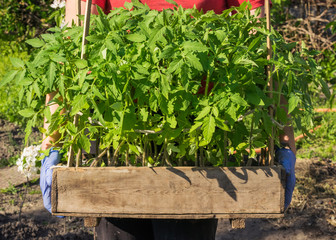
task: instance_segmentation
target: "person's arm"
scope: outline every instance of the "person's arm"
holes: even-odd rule
[[[60,137],[60,136],[59,132],[56,131],[51,135],[47,137],[43,133],[43,140],[41,148],[43,150],[45,150],[53,146],[53,143],[57,141]],[[46,98],[45,105],[48,106],[48,103],[54,98],[57,93],[58,92],[53,92],[48,94],[47,93]],[[49,107],[51,114],[52,114],[56,111],[59,106],[58,104],[50,104]],[[48,130],[50,123],[47,123],[47,119],[45,117],[44,120],[44,129]]]
[[[280,147],[289,147],[293,152],[295,156],[296,154],[296,150],[294,133],[294,129],[291,125],[287,123],[288,124],[284,127],[283,132],[279,137]],[[280,99],[280,103],[281,107],[286,111],[287,114],[288,110],[287,107],[284,107],[288,105],[288,103],[287,101],[282,95]],[[275,86],[276,88],[276,85]]]

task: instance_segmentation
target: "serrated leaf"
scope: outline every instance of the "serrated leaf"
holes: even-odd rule
[[[67,124],[67,128],[69,132],[72,136],[76,134],[77,132],[77,128],[72,122],[68,122]]]
[[[43,46],[44,46],[45,43],[43,43],[45,42],[39,39],[35,38],[36,39],[32,39],[26,40],[26,43],[32,46],[32,47],[39,48]]]
[[[169,45],[165,47],[159,57],[159,59],[168,59],[174,56],[176,51],[176,49],[171,45]]]
[[[173,73],[179,69],[181,68],[181,67],[184,63],[183,59],[182,58],[178,58],[171,62],[168,68],[168,72]]]
[[[215,124],[215,119],[211,114],[210,116],[204,119],[204,123],[202,127],[203,131],[203,135],[205,140],[207,144],[210,143],[211,140],[214,132],[215,132],[216,122]]]
[[[12,58],[11,56],[10,60],[13,66],[17,68],[24,68],[24,63],[21,59],[17,58]]]
[[[56,39],[54,35],[52,34],[41,34],[41,36],[44,40],[48,42],[53,41],[57,40]]]
[[[106,99],[100,92],[94,84],[92,87],[92,90],[95,95],[96,96],[100,99],[102,100],[106,100]]]
[[[142,42],[146,40],[146,36],[142,34],[134,33],[135,34],[131,34],[125,35],[125,38],[129,40],[129,41],[136,42]]]
[[[204,118],[205,117],[210,113],[211,109],[211,107],[209,106],[207,106],[203,108],[195,120],[199,120]]]
[[[300,101],[300,98],[297,96],[293,94],[292,94],[289,99],[288,104],[288,114],[290,114],[298,105]]]
[[[172,155],[173,152],[178,153],[180,152],[180,149],[172,143],[168,143],[167,146],[167,151],[169,155]]]
[[[253,146],[256,148],[262,148],[266,147],[266,144],[262,142],[258,141],[253,141]]]
[[[140,153],[137,147],[131,144],[127,145],[129,146],[129,149],[137,155],[138,155],[139,157]]]
[[[10,82],[14,79],[16,75],[19,71],[17,70],[13,70],[11,71],[6,73],[0,82],[0,87],[1,87]]]
[[[88,153],[90,152],[90,148],[91,144],[88,138],[89,137],[87,137],[84,135],[82,135],[78,140],[79,147],[83,149]]]
[[[198,58],[194,55],[192,54],[188,54],[186,57],[188,61],[189,64],[197,70],[199,71],[203,71],[203,67],[201,63],[199,58]]]
[[[216,125],[217,127],[227,132],[230,132],[231,131],[229,127],[226,125],[224,120],[217,118],[215,119]]]
[[[178,7],[178,4],[173,0],[165,0],[165,1],[174,5],[177,7]]]
[[[67,61],[66,58],[58,54],[54,54],[56,55],[52,55],[50,58],[51,60],[59,64],[61,63],[65,63]]]
[[[18,73],[15,77],[15,81],[18,85],[19,84],[23,81],[26,74],[26,70],[24,68],[24,70]],[[31,80],[30,82],[32,82]]]
[[[52,89],[53,84],[55,80],[56,72],[56,66],[54,62],[50,62],[50,63],[47,75],[48,81],[48,88],[51,89]]]
[[[121,102],[117,102],[111,105],[111,107],[117,111],[122,111],[123,109],[123,104]]]
[[[235,103],[240,106],[248,106],[247,102],[237,93],[235,94],[230,97],[231,101]]]
[[[258,66],[255,62],[249,59],[243,58],[239,58],[235,63],[235,64],[248,65]]]
[[[203,123],[204,122],[195,122],[193,126],[190,128],[189,133],[191,133],[200,127]]]
[[[260,36],[256,38],[250,43],[248,50],[250,52],[254,52],[255,50],[258,46],[259,45],[260,45],[261,40],[262,36]]]
[[[77,68],[82,69],[88,66],[88,64],[86,60],[84,59],[78,59],[75,61],[75,66],[76,64]]]
[[[35,111],[31,108],[25,108],[27,109],[20,110],[19,113],[21,116],[28,118],[34,115],[35,113]]]
[[[204,52],[208,51],[208,47],[207,47],[203,44],[199,42],[193,41],[186,41],[182,43],[182,47],[186,50],[191,51]]]
[[[149,113],[145,108],[141,108],[140,111],[140,115],[141,119],[143,122],[147,122],[148,117]]]
[[[125,1],[124,6],[126,9],[130,10],[134,7],[133,6],[132,2],[129,2]]]

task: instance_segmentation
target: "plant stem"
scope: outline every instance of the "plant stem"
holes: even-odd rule
[[[172,166],[172,165],[169,160],[167,149],[167,146],[168,142],[167,138],[165,138],[164,149],[164,154],[165,162],[168,166]]]
[[[200,149],[200,166],[203,167],[204,167],[204,160],[203,155],[204,151],[202,150],[204,150],[202,146]]]
[[[119,153],[121,147],[125,142],[125,140],[123,140],[118,146],[113,155],[112,161],[112,165],[115,166],[116,166],[116,160]]]
[[[224,166],[227,166],[228,162],[228,152],[227,148],[228,146],[227,137],[227,133],[228,132],[224,131],[224,154],[223,152],[224,156]]]
[[[208,95],[208,91],[210,79],[210,70],[207,71],[206,86],[204,96],[207,97]]]

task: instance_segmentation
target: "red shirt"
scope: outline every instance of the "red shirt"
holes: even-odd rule
[[[220,14],[224,10],[233,6],[238,6],[247,0],[176,0],[176,3],[184,8],[193,8],[194,5],[196,5],[197,9],[205,11],[214,10],[215,13]],[[114,8],[118,8],[124,6],[125,1],[130,2],[132,0],[92,0],[92,3],[98,5],[106,12],[108,12]],[[160,11],[163,9],[173,8],[175,5],[169,3],[164,0],[142,0],[139,2],[145,3],[150,7],[148,8],[154,9]],[[252,5],[252,10],[259,7],[264,6],[264,0],[249,0]],[[81,0],[84,1],[86,0]]]

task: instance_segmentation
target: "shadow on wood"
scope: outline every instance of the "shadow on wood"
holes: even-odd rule
[[[283,216],[284,208],[284,197],[285,173],[283,167],[238,167],[234,168],[214,167],[201,168],[195,167],[159,167],[155,168],[139,167],[109,167],[105,168],[55,168],[53,174],[52,197],[52,211],[54,215],[92,217],[144,218],[196,219],[207,218],[275,218]]]

